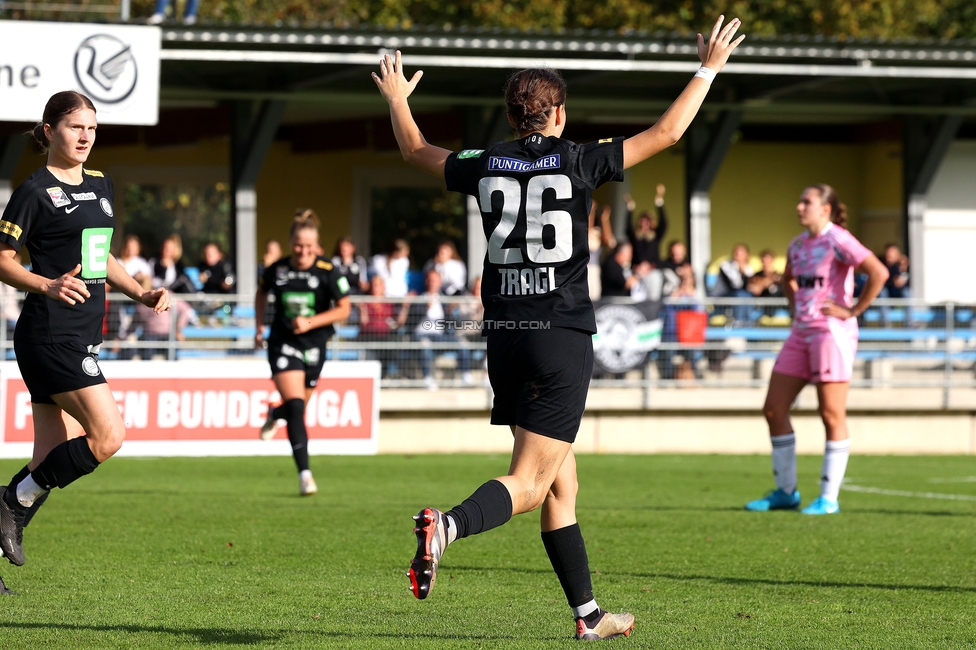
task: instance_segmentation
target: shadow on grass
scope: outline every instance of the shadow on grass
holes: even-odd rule
[[[0,622],[0,630],[8,629],[65,631],[118,632],[132,634],[144,633],[194,637],[196,644],[255,645],[265,645],[282,640],[283,633],[278,632],[247,632],[235,629],[219,628],[178,628],[158,626],[126,625],[86,625],[63,623]]]
[[[265,645],[285,641],[290,632],[247,632],[222,628],[203,629],[199,628],[174,628],[158,626],[123,625],[82,625],[66,623],[44,623],[0,622],[0,630],[10,629],[35,630],[107,632],[120,632],[130,634],[166,634],[174,636],[191,636],[196,644],[239,645]],[[355,639],[360,640],[372,638],[449,640],[466,641],[494,641],[517,640],[518,636],[511,634],[490,634],[486,635],[462,634],[447,632],[415,632],[399,631],[393,632],[345,631],[295,630],[298,634],[340,639]],[[533,637],[541,641],[558,641],[568,637]]]
[[[674,506],[652,505],[627,505],[623,506],[601,505],[594,505],[590,504],[582,505],[577,504],[577,511],[623,511],[627,512],[636,511],[669,511],[692,512],[735,512],[744,511],[744,508],[740,506],[714,506],[708,507],[702,506],[680,505]]]
[[[730,585],[761,585],[791,587],[809,587],[847,589],[873,589],[893,591],[923,591],[939,593],[976,593],[976,587],[897,584],[854,582],[849,583],[832,581],[794,580],[782,580],[759,578],[743,578],[687,574],[618,572],[601,572],[607,576],[649,579],[662,579],[680,581],[699,581]],[[446,573],[450,571],[465,571],[491,572],[500,571],[533,575],[537,574],[552,575],[552,569],[541,569],[514,567],[498,567],[462,565],[452,565],[441,570]]]
[[[961,511],[957,512],[947,511],[902,510],[888,509],[848,509],[847,512],[853,514],[867,514],[890,515],[908,516],[912,515],[916,516],[935,517],[958,517],[971,518],[976,517],[976,512],[971,512]]]

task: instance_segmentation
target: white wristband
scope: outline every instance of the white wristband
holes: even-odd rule
[[[710,86],[716,75],[716,71],[703,66],[699,68],[694,77],[698,78],[702,78],[707,81]]]

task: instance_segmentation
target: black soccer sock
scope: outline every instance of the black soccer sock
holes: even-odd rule
[[[547,554],[566,596],[570,607],[579,607],[593,600],[592,586],[585,545],[578,522],[569,526],[540,534]]]
[[[304,418],[305,402],[301,399],[292,399],[285,402],[276,409],[287,421],[287,430],[295,461],[299,471],[309,470],[308,437]]]
[[[13,476],[8,484],[8,488],[15,493],[18,484],[22,481],[29,475],[30,475],[30,471],[27,465],[26,465]]]
[[[36,499],[32,505],[28,508],[25,516],[24,525],[25,529],[29,524],[34,516],[50,495],[50,492],[45,492]]]
[[[98,467],[99,463],[89,447],[86,435],[63,442],[52,450],[31,474],[34,481],[47,491],[55,487],[64,488],[71,483],[81,477],[91,473]]]
[[[274,407],[269,406],[269,416],[276,420],[284,418],[283,409],[284,403]]]
[[[511,496],[507,488],[500,481],[493,479],[482,485],[466,500],[446,513],[457,525],[457,539],[481,533],[504,524],[512,517],[513,506]]]

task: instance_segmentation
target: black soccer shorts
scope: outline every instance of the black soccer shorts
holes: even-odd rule
[[[498,425],[519,426],[534,433],[571,443],[575,441],[584,411],[593,365],[592,335],[579,330],[554,327],[548,330],[490,330],[487,337],[488,374],[494,395],[491,423]]]
[[[318,380],[325,362],[326,350],[325,346],[306,349],[302,349],[289,344],[271,340],[268,346],[268,358],[271,369],[272,376],[282,372],[294,370],[301,370],[305,372],[305,388],[312,388],[316,386]]]
[[[32,402],[40,404],[56,404],[50,395],[72,391],[107,382],[97,363],[97,353],[91,352],[88,347],[78,342],[65,342],[50,344],[19,341],[15,338],[14,346],[18,365],[24,381],[30,393]]]

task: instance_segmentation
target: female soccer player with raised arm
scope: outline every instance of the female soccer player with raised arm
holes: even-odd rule
[[[314,495],[318,490],[309,465],[308,438],[305,422],[305,406],[314,389],[325,362],[327,343],[334,331],[334,324],[348,318],[350,311],[349,282],[332,262],[317,255],[319,244],[318,219],[312,210],[303,210],[295,216],[290,231],[291,256],[280,259],[267,268],[260,278],[255,300],[255,347],[263,348],[263,322],[269,293],[275,294],[275,311],[268,342],[268,358],[274,383],[281,397],[281,405],[269,407],[267,419],[260,432],[262,440],[270,440],[276,433],[278,419],[286,419],[288,436],[299,473],[299,491],[302,496]]]
[[[753,511],[799,508],[800,494],[797,488],[795,437],[789,415],[791,405],[804,386],[812,381],[817,387],[820,414],[826,429],[826,448],[823,462],[820,496],[802,510],[802,514],[821,515],[839,513],[838,492],[846,470],[849,453],[849,438],[846,420],[846,402],[858,340],[857,317],[864,312],[881,291],[888,277],[886,266],[846,230],[846,208],[829,185],[818,184],[805,188],[797,207],[799,222],[806,230],[790,242],[782,283],[793,314],[792,331],[775,361],[764,407],[772,444],[772,458],[776,487],[763,498],[747,503],[745,509]],[[868,274],[868,280],[857,302],[853,302],[854,268]]]
[[[22,542],[23,530],[53,487],[63,488],[95,469],[120,449],[126,432],[119,410],[97,362],[105,309],[105,282],[158,313],[169,309],[170,299],[166,289],[143,290],[109,251],[114,227],[114,184],[103,173],[84,168],[95,140],[97,114],[91,100],[76,91],[53,94],[32,134],[47,152],[47,162],[14,191],[0,221],[0,281],[28,293],[14,335],[15,357],[31,396],[34,431],[33,459],[0,490],[0,548],[11,563],[21,566],[25,560]],[[32,271],[27,271],[13,257],[25,245],[30,255]]]
[[[440,559],[448,543],[505,524],[512,516],[542,507],[541,523],[543,543],[577,621],[576,638],[591,640],[630,634],[634,616],[604,612],[594,600],[584,542],[574,513],[577,489],[576,462],[571,448],[580,424],[593,363],[592,335],[597,330],[587,284],[587,225],[592,191],[608,181],[622,181],[622,172],[677,142],[699,110],[713,78],[743,37],[732,40],[740,22],[736,19],[724,26],[720,16],[707,42],[698,34],[698,52],[703,66],[655,126],[631,138],[612,138],[581,146],[561,138],[567,120],[565,81],[552,69],[525,69],[510,76],[505,92],[508,117],[519,139],[494,145],[488,150],[453,152],[428,144],[413,119],[407,100],[423,74],[418,71],[409,81],[404,77],[400,53],[383,58],[374,80],[390,106],[394,132],[406,162],[446,180],[447,189],[474,196],[481,207],[488,244],[482,286],[486,321],[526,322],[527,330],[488,329],[487,338],[489,377],[495,395],[491,423],[512,426],[515,440],[509,474],[484,483],[466,501],[446,512],[426,507],[415,517],[418,548],[408,573],[415,597],[427,598],[434,584]]]

